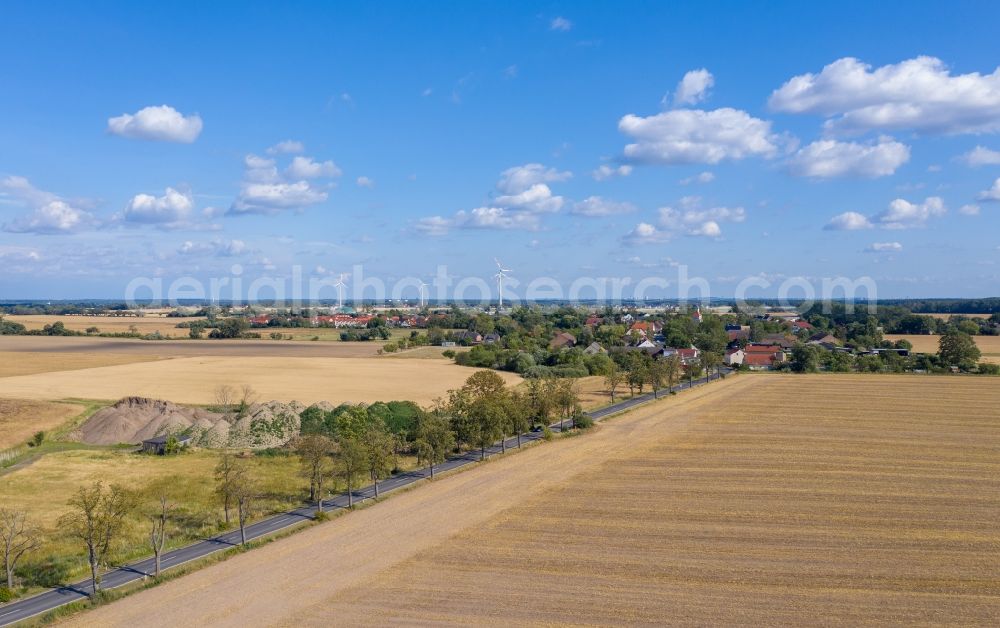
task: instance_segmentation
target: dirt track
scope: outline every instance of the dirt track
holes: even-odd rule
[[[741,376],[620,417],[588,436],[558,441],[453,476],[76,618],[83,625],[201,625],[574,624],[960,623],[993,623],[1000,612],[1000,530],[1000,437],[995,410],[1000,394],[991,380],[970,378]]]

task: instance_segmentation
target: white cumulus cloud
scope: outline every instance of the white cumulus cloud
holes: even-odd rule
[[[626,242],[634,244],[645,244],[665,242],[673,236],[671,232],[660,230],[655,225],[644,222],[640,222],[623,238]]]
[[[519,209],[535,213],[549,213],[559,211],[564,203],[563,197],[553,195],[549,186],[543,183],[535,183],[528,188],[515,194],[502,195],[495,198],[495,204],[507,208]]]
[[[900,198],[893,200],[889,205],[887,209],[876,216],[875,221],[879,226],[889,229],[905,229],[924,226],[930,218],[944,215],[947,211],[943,201],[940,197],[929,197],[922,203],[913,203]]]
[[[954,76],[944,62],[934,57],[921,56],[876,68],[855,58],[841,58],[826,66],[817,74],[809,73],[793,77],[772,93],[768,104],[776,111],[801,114],[817,114],[828,118],[825,125],[829,131],[862,132],[873,130],[911,129],[921,132],[947,134],[1000,132],[1000,67],[987,76],[976,72]]]
[[[678,85],[673,95],[673,102],[675,106],[684,105],[693,105],[703,101],[708,95],[708,91],[714,84],[714,77],[706,68],[690,71],[686,73]]]
[[[940,197],[928,197],[921,203],[914,203],[901,198],[897,198],[890,202],[886,210],[870,217],[857,212],[847,212],[837,215],[827,223],[824,229],[829,230],[859,230],[876,228],[895,230],[924,227],[933,217],[941,217],[947,213],[947,208]]]
[[[1000,165],[1000,151],[995,151],[979,145],[973,149],[957,158],[971,167],[976,167],[988,165]]]
[[[829,140],[816,141],[802,148],[789,158],[787,165],[789,171],[792,175],[814,178],[859,177],[864,178],[876,178],[891,175],[910,158],[910,150],[908,146],[883,136],[876,144],[867,144]]]
[[[898,242],[877,242],[871,244],[866,248],[866,252],[877,253],[886,253],[899,252],[903,250],[902,244]]]
[[[163,196],[158,197],[146,194],[137,194],[128,203],[124,211],[124,220],[130,222],[147,224],[176,223],[186,220],[194,206],[194,201],[189,193],[180,192],[168,186]]]
[[[341,176],[342,172],[332,160],[318,161],[309,156],[296,155],[283,171],[279,170],[277,159],[248,154],[244,159],[245,168],[240,193],[227,212],[232,215],[275,213],[282,210],[302,208],[324,202],[328,199],[328,191],[333,187],[333,183],[317,183],[317,179],[331,179]]]
[[[15,203],[30,208],[30,212],[3,225],[3,230],[11,233],[66,234],[77,232],[96,225],[97,221],[91,213],[77,206],[72,202],[57,195],[34,187],[26,178],[18,176],[8,176],[0,179],[0,191],[13,198]]]
[[[197,115],[185,116],[172,107],[166,105],[145,107],[134,114],[124,114],[108,119],[108,131],[116,135],[132,139],[138,139],[184,143],[193,143],[202,132],[203,124],[202,119]]]
[[[591,172],[592,178],[598,181],[601,181],[616,177],[625,177],[630,175],[633,169],[631,165],[625,164],[617,166],[604,165],[600,165],[600,166]]]
[[[572,29],[572,22],[569,20],[561,16],[557,16],[550,21],[550,30],[566,32]]]
[[[291,154],[296,154],[304,152],[305,148],[303,143],[301,141],[291,140],[284,140],[268,148],[266,152],[270,155]]]
[[[685,164],[698,163],[715,164],[725,160],[739,160],[749,157],[773,158],[778,152],[780,138],[771,132],[771,123],[754,117],[743,111],[728,107],[709,111],[684,109],[668,111],[647,117],[628,114],[620,120],[618,130],[636,140],[624,148],[625,158],[638,163]]]
[[[687,209],[680,210],[669,207],[659,208],[659,226],[669,231],[680,232],[690,235],[716,238],[722,235],[720,223],[725,222],[739,223],[745,221],[746,213],[743,207],[730,208],[726,207],[719,207],[704,209],[696,208],[700,200],[696,197],[686,197],[681,200],[681,205]]]
[[[869,219],[861,213],[852,211],[840,214],[834,217],[825,225],[824,229],[838,231],[848,231],[870,229],[874,226]]]
[[[715,175],[709,171],[705,171],[693,176],[684,178],[678,182],[682,185],[689,185],[693,183],[707,184],[715,180]]]
[[[309,157],[301,156],[295,156],[286,170],[287,177],[298,179],[310,179],[323,177],[330,178],[339,177],[342,173],[338,166],[332,161],[328,160],[322,162],[318,162]]]
[[[591,196],[574,204],[571,210],[573,214],[591,217],[598,217],[622,214],[634,212],[637,208],[629,202],[619,202],[603,198],[599,196]]]
[[[505,194],[516,194],[524,191],[536,184],[566,181],[572,177],[572,173],[567,171],[560,171],[554,168],[548,168],[538,163],[530,163],[524,165],[512,167],[503,171],[496,186],[499,191]]]
[[[991,188],[982,192],[978,196],[979,200],[986,201],[1000,201],[1000,178],[997,178],[994,182]]]
[[[463,229],[486,229],[509,230],[516,229],[534,231],[541,228],[539,215],[557,212],[563,207],[565,200],[562,196],[554,195],[547,183],[564,181],[572,177],[572,173],[555,169],[536,163],[504,169],[496,186],[497,193],[488,205],[469,210],[458,211],[452,217],[432,216],[419,219],[411,225],[417,232],[427,235],[437,236],[444,235],[454,228]]]

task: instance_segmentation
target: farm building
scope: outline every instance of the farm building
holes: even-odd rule
[[[167,445],[171,438],[175,439],[178,447],[182,448],[189,446],[192,440],[191,435],[177,435],[173,436],[167,435],[160,435],[150,439],[142,440],[141,447],[143,452],[161,455],[166,454]]]

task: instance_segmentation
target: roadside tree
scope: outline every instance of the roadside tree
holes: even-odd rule
[[[610,394],[612,404],[615,404],[615,394],[617,389],[623,382],[624,378],[624,374],[618,365],[612,361],[605,376],[605,385]]]
[[[158,502],[159,506],[155,513],[150,516],[151,523],[150,536],[150,542],[151,548],[154,554],[154,577],[159,578],[161,571],[161,557],[167,538],[167,527],[170,514],[174,507],[173,504],[169,503],[165,495],[160,495]]]
[[[389,476],[392,469],[393,451],[393,438],[384,424],[380,422],[370,422],[361,436],[361,442],[366,460],[367,468],[374,485],[375,497],[379,497],[379,481]]]
[[[80,487],[69,503],[71,510],[60,518],[59,527],[71,537],[80,540],[87,546],[87,560],[91,574],[92,594],[96,595],[100,590],[100,568],[106,561],[124,528],[124,520],[134,507],[133,497],[120,485],[105,486],[99,479],[90,486]]]
[[[325,481],[332,473],[333,458],[336,448],[336,443],[328,437],[322,434],[310,434],[297,438],[294,442],[294,449],[300,460],[301,466],[301,475],[309,481],[309,500],[315,504],[317,514],[322,512],[325,489]]]
[[[348,507],[353,509],[354,504],[353,493],[361,476],[367,468],[367,459],[363,445],[357,438],[346,436],[339,440],[340,450],[335,469],[336,475],[345,482],[348,498]]]
[[[30,524],[24,511],[7,508],[0,508],[0,549],[3,553],[6,586],[13,591],[14,585],[14,575],[18,563],[26,554],[39,548],[41,544],[41,536],[39,530]]]
[[[419,459],[429,465],[431,479],[435,476],[435,465],[443,463],[455,446],[455,438],[447,418],[435,413],[428,412],[421,416],[418,422],[416,444]]]

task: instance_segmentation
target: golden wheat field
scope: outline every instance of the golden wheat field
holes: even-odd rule
[[[244,357],[201,356],[83,369],[67,373],[55,372],[0,378],[0,397],[32,399],[56,399],[75,398],[114,400],[128,396],[140,396],[171,400],[176,403],[205,404],[214,402],[216,389],[221,385],[252,386],[260,400],[300,401],[308,404],[319,401],[365,403],[393,400],[408,400],[427,405],[451,389],[457,388],[476,370],[455,365],[443,358],[435,360],[390,360],[379,358],[271,357]],[[512,373],[501,373],[502,378],[513,384],[522,380]]]
[[[923,624],[995,625],[1000,609],[1000,387],[989,377],[743,375],[633,411],[582,437],[557,440],[454,475],[79,617],[85,625],[249,624],[327,625],[332,617],[340,624],[636,625]],[[150,611],[170,607],[169,616]]]
[[[911,343],[914,351],[922,353],[936,353],[939,348],[940,335],[918,335],[886,334],[884,338],[894,342],[905,339]],[[1000,363],[1000,336],[973,336],[974,340],[982,353],[981,361]]]
[[[158,332],[165,337],[187,338],[190,330],[176,327],[177,323],[203,320],[195,317],[179,318],[156,316],[134,317],[88,316],[46,315],[9,315],[4,318],[10,322],[20,323],[29,330],[42,328],[46,325],[61,321],[67,329],[82,332],[90,328],[96,327],[100,333],[128,333],[134,327],[139,334],[150,334]]]

